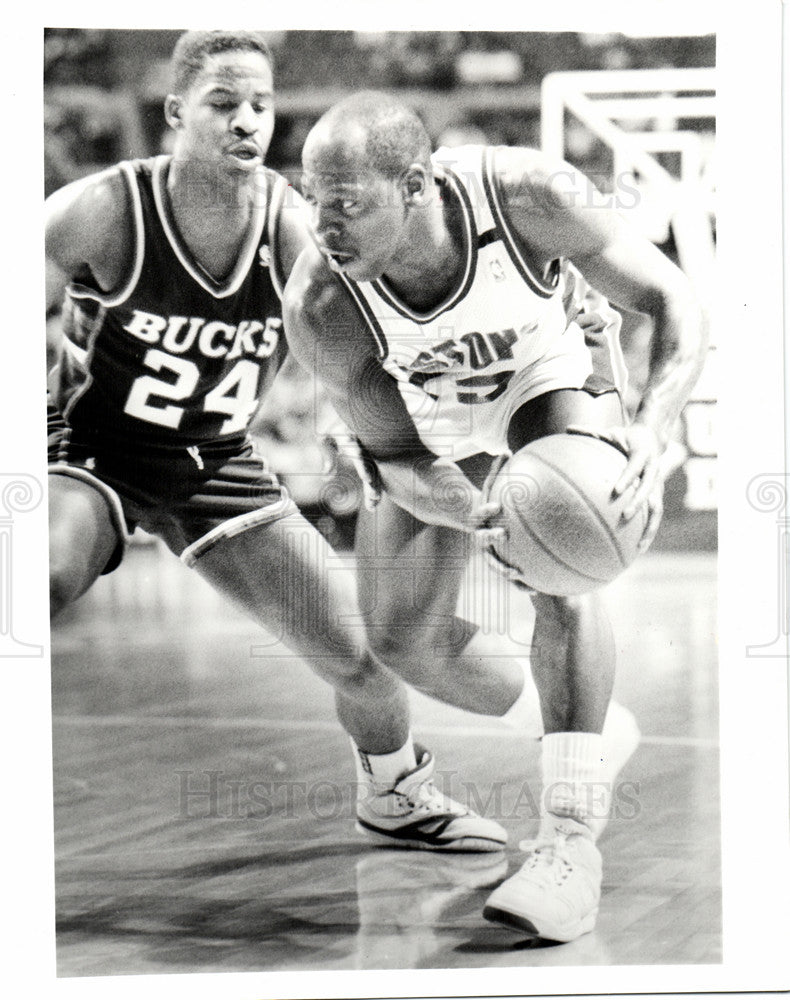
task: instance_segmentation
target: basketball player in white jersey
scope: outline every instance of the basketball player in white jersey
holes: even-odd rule
[[[300,256],[285,292],[284,315],[289,342],[299,361],[322,378],[339,413],[386,490],[375,511],[360,513],[357,550],[360,594],[373,650],[412,683],[465,708],[491,711],[510,698],[506,676],[485,666],[480,640],[453,617],[468,544],[491,510],[481,489],[494,457],[517,451],[536,438],[580,425],[616,441],[630,457],[616,491],[630,494],[626,517],[648,506],[645,548],[657,529],[661,508],[660,464],[672,427],[700,371],[705,347],[704,318],[684,274],[612,211],[579,171],[527,149],[470,147],[432,152],[420,119],[386,95],[365,93],[347,98],[324,115],[308,136],[303,153],[303,183],[316,243]],[[483,914],[549,940],[570,941],[595,925],[601,886],[601,856],[595,843],[609,805],[599,797],[614,771],[602,738],[614,675],[614,638],[599,598],[593,594],[571,599],[534,594],[535,623],[531,664],[545,728],[542,744],[543,805],[540,829],[522,868],[493,892]],[[620,399],[624,374],[612,313],[579,276],[623,307],[649,314],[655,324],[646,386],[633,422],[627,422]]]
[[[101,574],[115,569],[135,524],[158,536],[179,557],[274,635],[297,623],[284,640],[335,688],[338,716],[353,742],[360,782],[359,825],[368,835],[400,846],[471,851],[501,851],[507,836],[498,824],[441,795],[432,782],[433,756],[421,750],[407,774],[392,757],[409,737],[408,704],[403,684],[367,653],[363,638],[347,626],[355,606],[353,578],[328,569],[332,553],[316,529],[303,517],[249,439],[249,422],[285,356],[279,293],[293,263],[309,239],[296,196],[263,162],[273,130],[273,74],[268,45],[256,32],[201,32],[183,34],[173,55],[173,92],[167,97],[164,114],[174,133],[173,155],[126,162],[55,192],[47,201],[48,303],[63,297],[64,351],[51,377],[49,498],[51,606],[53,614],[85,592]]]

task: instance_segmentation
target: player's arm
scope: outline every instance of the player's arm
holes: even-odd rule
[[[629,513],[635,511],[657,485],[660,458],[668,442],[674,424],[702,370],[707,350],[707,319],[687,277],[666,256],[623,217],[607,205],[606,200],[583,174],[565,162],[554,162],[533,151],[514,149],[497,150],[497,175],[509,220],[539,265],[557,257],[568,257],[595,288],[621,307],[648,315],[654,321],[647,380],[633,423],[627,428],[611,429],[631,458],[616,489],[623,493],[632,483],[639,482]]]
[[[86,281],[108,293],[122,284],[131,254],[131,235],[129,229],[129,194],[120,171],[113,169],[69,184],[50,195],[45,204],[46,295],[48,311],[61,301],[66,285],[73,280]]]
[[[474,515],[481,496],[455,464],[439,459],[422,444],[395,381],[380,365],[375,341],[359,317],[345,290],[327,268],[312,245],[299,257],[286,288],[283,303],[285,329],[290,348],[302,367],[322,382],[337,413],[375,463],[384,488],[393,500],[427,523],[447,525],[468,530],[474,526]]]

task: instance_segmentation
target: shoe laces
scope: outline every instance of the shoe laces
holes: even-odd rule
[[[527,852],[528,856],[521,873],[539,881],[552,880],[559,884],[565,881],[574,869],[568,847],[569,832],[557,830],[552,838],[540,837],[533,840],[524,840],[519,843],[519,849]]]
[[[446,799],[436,787],[432,778],[425,778],[424,780],[405,790],[398,793],[409,807],[415,809],[423,809],[427,811],[443,813],[448,812],[448,805]],[[459,811],[454,809],[454,813]]]
[[[438,793],[433,783],[432,779],[425,779],[403,792],[399,793],[404,800],[410,807],[415,808],[430,806],[435,803]]]

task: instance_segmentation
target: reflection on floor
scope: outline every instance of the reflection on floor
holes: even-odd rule
[[[415,734],[435,752],[442,790],[501,820],[512,836],[505,855],[438,855],[372,847],[354,830],[352,768],[346,738],[334,720],[331,691],[302,664],[223,603],[200,580],[155,546],[134,546],[121,570],[103,580],[52,629],[58,954],[61,977],[139,973],[713,963],[721,960],[717,706],[715,639],[715,558],[711,555],[659,554],[645,557],[606,592],[620,648],[616,696],[636,713],[645,739],[621,775],[614,815],[603,837],[604,895],[596,931],[566,946],[535,942],[483,921],[480,910],[490,889],[519,864],[518,841],[534,830],[538,746],[497,723],[413,696]],[[518,599],[495,620],[510,652],[524,652],[531,628],[529,608]],[[466,607],[480,602],[471,585]]]

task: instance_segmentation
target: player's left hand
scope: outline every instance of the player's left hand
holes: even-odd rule
[[[630,491],[623,510],[623,517],[627,521],[633,518],[644,505],[648,508],[646,525],[640,544],[640,551],[647,549],[655,536],[663,513],[663,478],[661,474],[661,460],[665,447],[655,430],[647,424],[636,421],[626,426],[615,426],[603,429],[576,426],[568,427],[568,433],[589,434],[607,441],[624,452],[628,463],[613,488],[613,496],[624,496]]]

